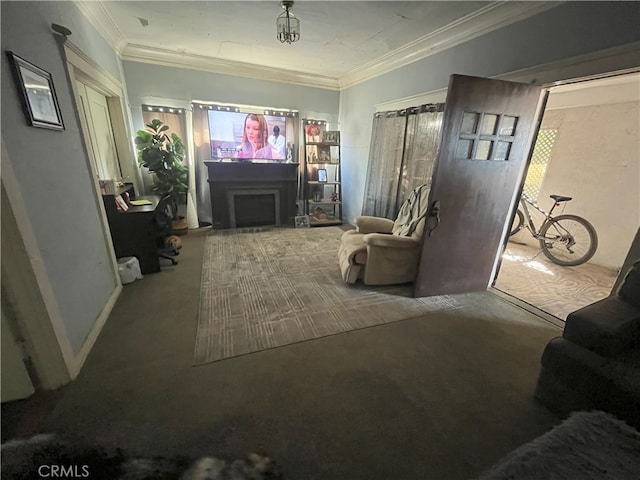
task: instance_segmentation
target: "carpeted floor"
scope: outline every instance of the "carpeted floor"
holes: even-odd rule
[[[206,240],[204,252],[199,317],[194,358],[196,365],[321,337],[411,318],[430,312],[459,308],[460,304],[448,296],[413,299],[411,285],[380,287],[369,287],[362,285],[347,285],[341,278],[337,262],[337,252],[342,231],[338,226],[312,229],[244,229],[212,231]]]
[[[477,480],[536,480],[543,479],[566,480],[637,480],[640,476],[640,433],[632,427],[611,415],[601,411],[581,411],[572,413],[570,418],[543,435],[515,450],[498,462],[482,475]]]
[[[183,455],[191,458],[212,455],[229,460],[243,457],[249,452],[265,450],[281,467],[286,480],[467,480],[478,475],[508,453],[559,424],[559,418],[533,399],[543,348],[561,329],[489,292],[455,295],[462,308],[426,314],[416,318],[330,336],[193,367],[194,339],[196,335],[204,247],[209,231],[204,229],[186,234],[176,267],[163,261],[162,271],[126,285],[76,380],[54,392],[43,392],[17,405],[2,404],[2,432],[6,439],[41,433],[55,433],[146,457]]]

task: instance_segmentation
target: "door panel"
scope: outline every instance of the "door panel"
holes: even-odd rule
[[[498,255],[501,251],[507,220],[510,216],[526,165],[536,122],[542,104],[540,87],[525,84],[457,75],[451,75],[445,107],[441,140],[429,198],[429,206],[437,204],[439,222],[431,206],[427,225],[436,226],[423,240],[422,254],[414,292],[416,296],[425,296],[486,290],[491,282]]]
[[[102,174],[101,179],[120,179],[122,175],[117,155],[106,97],[97,92],[88,86],[86,86],[86,95],[89,113],[88,131],[91,137],[91,141],[96,158],[96,162],[99,166],[98,171]]]
[[[87,96],[86,87],[83,83],[76,81],[76,85],[77,105],[78,105],[80,121],[84,137],[86,141],[89,156],[94,169],[95,174],[100,178],[104,178],[104,172],[101,170],[102,166],[98,164],[96,149],[91,135],[90,124],[91,122]]]

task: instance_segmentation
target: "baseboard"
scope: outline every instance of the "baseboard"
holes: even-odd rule
[[[74,359],[72,364],[68,365],[70,372],[71,379],[75,379],[79,373],[84,363],[95,343],[101,331],[110,315],[112,310],[122,291],[122,285],[119,281],[110,297],[104,306],[81,348],[79,353]]]

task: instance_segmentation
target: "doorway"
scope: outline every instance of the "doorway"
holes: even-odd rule
[[[598,232],[599,246],[594,256],[587,264],[571,267],[556,266],[540,252],[539,244],[525,228],[510,238],[503,256],[499,273],[494,287],[562,320],[571,312],[609,295],[637,230],[640,217],[640,155],[639,146],[640,100],[640,74],[634,73],[551,88],[524,191],[546,211],[554,204],[548,195],[557,194],[573,198],[555,209],[554,215],[562,212],[580,215],[591,222]],[[543,217],[538,215],[533,217],[539,227]],[[548,154],[546,165],[539,157]]]
[[[98,178],[104,180],[120,180],[123,176],[118,156],[112,127],[112,123],[106,96],[82,82],[76,80],[76,93],[78,97],[79,114],[87,143],[89,155]]]

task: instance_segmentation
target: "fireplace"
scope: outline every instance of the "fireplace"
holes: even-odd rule
[[[206,161],[208,172],[208,182],[210,187],[213,228],[221,229],[267,225],[292,226],[297,210],[298,164]]]
[[[227,192],[227,201],[229,208],[229,218],[231,228],[249,227],[271,225],[280,225],[280,199],[279,190],[275,189],[229,189]]]

